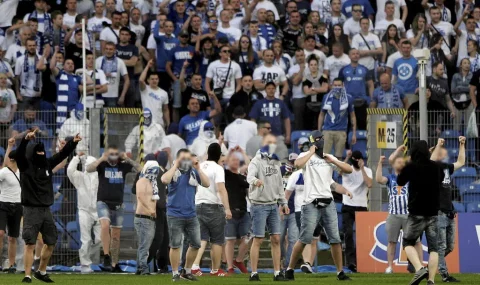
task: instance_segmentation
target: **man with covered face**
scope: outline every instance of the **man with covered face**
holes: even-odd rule
[[[192,281],[198,280],[192,273],[192,268],[193,262],[201,245],[200,236],[200,226],[196,215],[195,200],[196,187],[200,185],[207,188],[211,185],[208,177],[201,169],[198,159],[192,155],[188,149],[180,149],[177,154],[176,159],[169,171],[162,175],[161,180],[163,184],[168,185],[167,212],[167,217],[170,239],[170,261],[172,269],[172,281],[176,282],[182,279]],[[179,275],[180,250],[184,235],[190,242],[186,255],[185,272]]]
[[[144,154],[154,153],[158,152],[161,148],[162,142],[166,135],[164,129],[160,123],[153,121],[153,115],[151,109],[145,107],[143,111],[144,121],[144,128],[143,132],[144,136]],[[136,125],[132,130],[125,141],[125,147],[126,153],[128,157],[132,158],[132,151],[134,147],[139,147],[140,141],[140,125]]]
[[[53,282],[46,273],[46,268],[56,243],[57,239],[57,233],[55,223],[49,207],[54,203],[54,199],[52,178],[53,174],[52,170],[72,153],[78,143],[82,138],[77,134],[73,139],[69,141],[61,151],[50,158],[46,158],[44,143],[28,143],[36,138],[37,128],[34,131],[30,132],[22,139],[17,151],[17,165],[20,171],[22,193],[21,194],[22,205],[24,206],[23,217],[23,232],[22,236],[26,244],[24,257],[25,273],[25,277],[22,282],[25,283],[31,283],[31,270],[33,262],[33,254],[38,234],[41,233],[45,245],[42,251],[39,269],[34,274],[34,278],[49,283]]]
[[[120,246],[120,233],[123,223],[123,215],[124,209],[123,198],[125,178],[128,173],[134,171],[141,171],[141,166],[137,163],[129,158],[123,153],[120,155],[118,148],[113,145],[109,145],[107,149],[100,158],[86,167],[87,172],[98,172],[99,185],[97,196],[97,211],[101,226],[101,238],[103,246],[104,258],[103,270],[108,271],[112,271],[118,261]]]
[[[289,265],[285,274],[286,279],[294,280],[294,269],[300,255],[304,249],[305,245],[310,244],[313,238],[315,229],[320,222],[323,226],[330,243],[332,255],[334,261],[337,269],[337,280],[351,280],[343,271],[342,252],[342,245],[339,233],[336,208],[331,191],[332,187],[338,193],[351,196],[351,194],[342,187],[336,187],[336,184],[332,178],[334,170],[346,173],[352,173],[352,166],[339,160],[330,154],[324,154],[323,149],[324,143],[323,134],[317,130],[312,132],[309,138],[311,144],[309,152],[300,153],[295,163],[295,167],[303,170],[304,184],[304,197],[301,214],[301,220],[300,237],[294,246]]]
[[[137,206],[135,214],[134,223],[135,228],[139,241],[137,255],[137,269],[141,275],[150,275],[149,268],[147,261],[151,244],[155,235],[156,220],[156,203],[159,198],[158,192],[157,179],[160,169],[158,162],[150,160],[146,162],[140,174],[140,178],[136,184],[136,190]]]

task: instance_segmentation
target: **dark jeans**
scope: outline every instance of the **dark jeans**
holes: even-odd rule
[[[305,127],[304,121],[304,117],[306,108],[306,98],[293,98],[292,101],[293,113],[295,118],[294,121],[294,130],[304,130],[304,125]]]
[[[157,262],[154,262],[154,269],[155,273],[158,269],[168,270],[169,258],[169,236],[167,220],[166,215],[166,209],[157,209],[156,226],[155,235],[153,241],[149,250],[149,254],[147,262],[148,263],[155,258]]]
[[[357,126],[357,130],[366,130],[367,120],[367,111],[368,105],[365,103],[364,105],[357,107],[354,108],[354,110],[356,118]]]
[[[355,212],[359,212],[368,211],[367,207],[356,207],[347,205],[343,205],[342,208],[343,227],[345,239],[345,249],[346,261],[347,265],[356,265],[356,249],[354,239],[354,233],[353,229],[355,221]]]

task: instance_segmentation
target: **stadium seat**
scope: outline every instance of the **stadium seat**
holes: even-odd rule
[[[466,146],[466,158],[468,161],[475,162],[476,160],[476,158],[475,139],[467,139]]]
[[[451,163],[452,163],[456,162],[458,157],[459,151],[458,149],[454,148],[451,148],[447,149],[450,164]]]
[[[463,203],[457,202],[453,202],[454,209],[459,213],[464,213],[465,211],[465,205]]]
[[[478,203],[471,203],[467,204],[467,212],[470,213],[480,213],[480,202],[476,202]]]
[[[348,142],[352,151],[358,150],[362,152],[363,156],[366,157],[367,143],[367,132],[364,130],[357,130],[356,133],[356,139],[357,139],[356,143],[352,145],[351,143],[352,135],[353,137],[353,132],[349,132],[348,137]]]
[[[70,249],[73,250],[79,250],[81,246],[80,234],[79,225],[77,221],[72,221],[68,223],[67,224],[66,229],[68,234],[67,235],[68,244]]]
[[[445,147],[450,148],[457,148],[459,147],[459,143],[458,138],[460,135],[459,131],[453,130],[446,130],[442,132],[440,137],[445,139]]]
[[[462,167],[453,173],[452,177],[454,182],[455,186],[459,188],[465,185],[469,185],[475,181],[476,177],[476,169],[472,167]]]
[[[478,184],[472,183],[472,184],[460,188],[460,192],[462,199],[462,201],[466,203],[475,202],[480,202],[480,184]]]
[[[135,212],[135,208],[133,203],[129,202],[124,202],[125,207],[124,212],[127,213],[133,213]]]
[[[308,138],[309,134],[310,136],[310,131],[306,130],[301,130],[299,131],[293,131],[291,135],[291,139],[290,141],[292,148],[292,150],[293,152],[298,154],[300,151],[297,144],[298,140],[302,137],[304,137]]]

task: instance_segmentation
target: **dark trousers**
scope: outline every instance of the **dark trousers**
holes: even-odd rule
[[[149,256],[147,262],[148,263],[154,258],[157,260],[154,263],[154,269],[155,273],[158,269],[168,270],[169,258],[169,236],[167,220],[166,213],[166,209],[157,209],[156,226],[155,235],[153,241],[149,250]]]
[[[357,130],[366,130],[367,120],[367,110],[368,106],[366,103],[363,105],[358,107],[354,107],[354,111],[356,116],[357,128]]]
[[[343,228],[345,239],[345,245],[346,265],[356,265],[356,249],[354,239],[354,233],[353,229],[355,221],[355,212],[368,211],[367,207],[358,207],[343,205],[342,210]]]

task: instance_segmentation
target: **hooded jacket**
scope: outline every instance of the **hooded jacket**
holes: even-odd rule
[[[22,192],[21,197],[23,206],[36,207],[50,207],[54,202],[54,198],[52,178],[52,170],[75,150],[77,143],[72,140],[69,140],[61,151],[47,159],[45,154],[40,162],[34,148],[39,148],[39,143],[29,143],[29,141],[23,138],[17,150],[17,165],[21,174],[21,184]]]
[[[86,116],[80,120],[76,118],[75,114],[75,110],[71,110],[70,114],[70,118],[69,118],[64,122],[59,131],[58,137],[59,141],[64,140],[68,137],[73,137],[78,134],[85,138],[90,138],[90,123]],[[88,152],[88,139],[84,139],[78,143],[77,151],[81,151]],[[58,152],[58,145],[57,150]]]
[[[78,156],[74,156],[68,166],[67,171],[67,175],[77,192],[77,197],[78,209],[86,211],[97,216],[96,203],[99,181],[97,172],[91,172],[81,171],[77,170],[77,166],[81,161]],[[85,170],[87,166],[96,161],[95,157],[89,156],[86,159],[82,168]]]
[[[248,168],[247,182],[250,184],[248,196],[252,204],[274,204],[278,203],[283,205],[287,203],[285,196],[282,177],[280,167],[280,163],[277,159],[273,159],[263,155],[258,151],[255,157],[251,161]],[[257,180],[261,180],[264,184],[259,187],[254,186]]]
[[[398,176],[397,181],[398,186],[403,186],[409,183],[408,210],[411,215],[424,216],[434,216],[438,215],[439,207],[439,195],[441,188],[441,183],[443,179],[443,163],[435,162],[430,159],[430,154],[428,148],[427,142],[422,140],[414,143],[410,151],[411,157],[411,162],[406,165]]]
[[[155,153],[161,149],[162,142],[165,137],[165,132],[163,128],[160,124],[154,123],[152,122],[148,127],[144,125],[144,153],[146,154],[151,153]],[[132,130],[125,141],[125,149],[127,153],[131,153],[134,147],[136,146],[138,147],[140,142],[139,137],[140,139],[140,128],[137,124]]]
[[[201,162],[205,161],[207,156],[207,150],[210,144],[213,143],[218,143],[218,140],[216,136],[212,137],[213,138],[208,138],[204,129],[206,124],[209,122],[207,121],[203,121],[200,126],[198,136],[189,147],[189,150],[197,156]],[[229,152],[228,151],[226,147],[222,142],[221,149],[223,154],[227,154]]]

